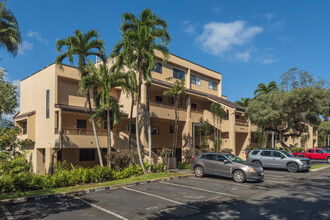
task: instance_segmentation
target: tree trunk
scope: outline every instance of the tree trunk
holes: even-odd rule
[[[92,110],[91,100],[90,99],[90,94],[88,90],[87,93],[87,99],[89,107],[90,116],[93,130],[94,135],[96,143],[97,150],[100,163],[100,166],[103,167],[103,159],[101,153],[98,137],[96,132],[96,128],[95,124],[94,117]]]
[[[143,163],[140,146],[139,128],[139,107],[141,88],[141,80],[139,80],[138,91],[137,103],[136,108],[136,138],[138,154],[140,163],[144,173],[146,173],[146,171]]]
[[[281,145],[284,149],[290,153],[292,153],[290,147],[285,144],[283,134],[279,134],[279,138]]]
[[[179,98],[177,95],[175,106],[175,127],[174,142],[174,157],[178,156],[176,154],[177,143],[178,125],[178,119],[179,103]]]
[[[111,167],[110,155],[111,153],[111,138],[110,117],[111,117],[110,114],[110,110],[108,106],[107,113],[107,146],[108,144],[107,149],[107,164],[110,169]]]
[[[146,98],[147,116],[148,132],[148,139],[149,157],[149,164],[148,173],[151,173],[152,157],[151,155],[152,151],[152,144],[151,129],[150,112],[149,95],[149,91],[150,83],[147,84]]]
[[[134,93],[131,94],[132,98],[131,107],[130,113],[129,128],[129,135],[128,148],[130,151],[131,147],[132,131],[131,132],[132,126],[133,115],[134,101]]]

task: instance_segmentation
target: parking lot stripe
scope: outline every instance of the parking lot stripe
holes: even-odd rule
[[[193,209],[200,209],[197,207],[193,206],[182,203],[174,200],[170,199],[160,196],[156,195],[141,191],[130,188],[128,188],[124,187],[123,189],[124,189],[135,192],[146,195],[157,198],[167,201],[180,205]]]
[[[95,208],[105,212],[118,218],[124,220],[128,220],[128,219],[118,214],[103,208],[92,203],[88,202],[85,200],[77,196],[74,196],[74,198],[78,199],[91,206]]]
[[[264,179],[264,182],[268,183],[266,182],[268,182],[282,184],[287,184],[285,182],[275,181]]]
[[[2,205],[1,208],[5,214],[8,220],[14,220],[14,219],[9,211],[6,207]]]
[[[189,186],[180,184],[176,184],[167,182],[161,182],[159,183],[165,184],[181,187],[193,189],[197,190],[202,191],[213,193],[221,195],[223,195],[231,197],[239,197],[238,195],[223,193],[215,191],[205,189],[196,187]]]
[[[207,179],[203,178],[203,179],[193,177],[189,179],[192,179],[202,181],[214,182],[218,183],[222,183],[232,185],[234,185],[246,187],[255,187],[261,189],[269,189],[266,187],[258,186],[250,185],[240,184],[229,182],[214,180]]]

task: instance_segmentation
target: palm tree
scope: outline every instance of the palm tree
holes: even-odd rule
[[[132,127],[133,115],[133,111],[135,99],[136,91],[137,91],[137,87],[136,74],[132,71],[128,71],[127,76],[127,84],[128,88],[127,90],[131,97],[131,107],[130,112],[129,129],[129,137],[128,148],[131,149],[132,135]]]
[[[214,135],[214,140],[215,150],[219,150],[221,145],[221,123],[222,119],[224,116],[224,111],[221,105],[218,103],[213,102],[211,105],[211,111],[213,119]],[[216,129],[216,128],[219,123],[220,125],[220,129]]]
[[[253,100],[250,98],[241,98],[241,100],[234,102],[237,104],[243,107],[247,108],[251,102]]]
[[[146,108],[148,132],[149,163],[151,165],[151,148],[152,144],[151,135],[150,110],[149,105],[149,89],[151,82],[151,72],[156,66],[157,61],[154,50],[157,50],[161,52],[163,56],[163,62],[166,62],[169,56],[169,51],[167,47],[170,40],[170,36],[167,30],[168,26],[166,21],[156,15],[149,8],[142,11],[138,17],[131,13],[124,13],[122,16],[122,21],[123,23],[121,27],[122,36],[122,40],[115,45],[113,52],[112,57],[116,57],[121,64],[126,64],[133,68],[138,75],[138,89],[137,104],[136,131],[138,150],[140,149],[138,122],[140,96],[142,83],[145,83],[147,88],[146,95],[147,99]],[[149,167],[149,172],[152,170],[150,165]],[[118,54],[122,53],[122,55]]]
[[[275,81],[271,81],[268,85],[267,87],[267,85],[263,83],[259,83],[256,90],[254,92],[254,96],[257,97],[264,94],[268,94],[274,91],[277,91],[278,89],[277,83]]]
[[[75,30],[74,35],[65,39],[61,39],[56,42],[56,50],[61,54],[56,58],[55,62],[61,69],[64,58],[68,58],[69,62],[73,64],[74,62],[74,56],[78,56],[78,70],[82,79],[90,74],[88,70],[87,59],[88,57],[93,56],[99,57],[105,64],[106,60],[106,57],[104,53],[104,41],[100,40],[99,33],[95,30],[90,30],[84,34],[79,30]],[[91,101],[90,90],[93,85],[91,84],[85,83],[80,85],[81,90],[85,93],[89,108],[90,118],[92,125],[97,148],[100,165],[103,166],[103,162],[99,143],[96,131],[96,129]],[[62,53],[62,48],[65,47],[66,51]]]
[[[174,85],[169,87],[171,88],[163,93],[166,96],[172,97],[174,98],[175,110],[175,124],[173,140],[172,153],[172,157],[173,157],[177,156],[175,154],[177,146],[177,140],[179,113],[179,106],[180,96],[186,94],[185,83],[186,82],[182,79],[183,80],[175,80]],[[166,80],[171,81],[174,79],[171,77]]]
[[[5,47],[9,53],[10,53],[14,56],[16,56],[18,52],[19,46],[22,42],[21,35],[18,25],[18,23],[14,15],[11,10],[7,9],[4,1],[1,1],[0,4],[0,47]]]
[[[111,167],[110,155],[111,153],[111,130],[110,121],[113,120],[113,124],[118,124],[120,119],[121,114],[119,102],[116,98],[110,95],[113,88],[117,87],[121,87],[122,89],[126,89],[127,85],[126,80],[126,76],[120,72],[111,73],[106,64],[102,64],[97,67],[90,61],[89,68],[90,75],[86,76],[82,81],[90,82],[94,82],[93,85],[94,94],[96,94],[94,98],[97,111],[98,115],[102,116],[106,112],[107,138],[107,163],[108,167]],[[93,80],[94,77],[97,80]]]

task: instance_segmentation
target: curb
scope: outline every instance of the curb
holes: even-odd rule
[[[325,169],[330,168],[330,165],[329,165],[315,169],[310,169],[310,171],[315,172],[316,171],[320,171]]]
[[[91,193],[95,192],[104,191],[108,191],[121,188],[134,186],[151,183],[156,182],[172,180],[186,178],[193,176],[193,174],[186,174],[188,175],[184,175],[166,178],[151,180],[125,184],[111,186],[95,188],[77,191],[68,192],[60,193],[45,195],[37,196],[23,197],[12,199],[0,200],[0,204],[23,203],[26,202],[34,201],[38,201],[46,199],[59,198],[67,196],[80,196]]]

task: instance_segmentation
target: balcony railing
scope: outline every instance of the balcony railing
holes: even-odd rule
[[[175,107],[174,105],[166,104],[162,102],[158,102],[153,100],[148,101],[150,102],[150,106],[155,106],[169,109],[173,109],[174,111]],[[180,111],[186,111],[186,107],[185,109],[184,107],[180,105],[179,108]]]
[[[235,123],[235,125],[246,126],[248,126],[249,125],[247,121],[241,120],[237,120],[236,118]]]
[[[63,134],[66,135],[82,135],[93,136],[94,134],[92,129],[85,129],[69,128],[63,128],[62,131],[63,129]],[[96,132],[98,136],[105,136],[107,135],[107,131],[105,131],[97,130]]]

